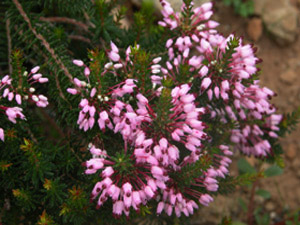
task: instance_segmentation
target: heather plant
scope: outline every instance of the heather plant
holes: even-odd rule
[[[48,78],[43,77],[41,73],[37,73],[40,67],[38,66],[34,67],[29,73],[22,67],[19,52],[15,52],[14,56],[16,61],[15,73],[11,75],[6,75],[1,79],[0,88],[2,96],[1,97],[1,108],[2,112],[6,114],[8,120],[13,123],[17,123],[16,119],[26,120],[26,119],[22,112],[24,108],[14,106],[13,108],[8,105],[17,105],[21,106],[24,100],[30,104],[35,103],[37,107],[46,107],[48,104],[47,98],[43,95],[37,95],[33,86],[36,83],[43,83],[48,82]],[[3,128],[0,128],[0,138],[4,143],[4,132]]]
[[[4,224],[32,223],[45,224],[124,224],[126,220],[134,221],[138,219],[172,223],[179,220],[183,223],[200,207],[207,207],[218,194],[228,194],[238,185],[243,185],[264,177],[264,172],[246,173],[235,177],[230,175],[229,167],[234,151],[241,156],[254,156],[262,160],[282,166],[282,151],[277,138],[284,135],[299,118],[299,112],[283,116],[276,112],[276,107],[269,101],[276,95],[273,91],[259,84],[259,60],[255,55],[256,49],[231,33],[227,38],[216,30],[219,23],[213,20],[213,3],[206,3],[194,9],[192,0],[184,0],[180,12],[175,12],[167,1],[162,0],[162,18],[157,25],[149,11],[152,7],[145,4],[140,12],[134,14],[135,22],[127,29],[120,28],[120,20],[124,15],[123,7],[113,16],[111,12],[121,1],[65,1],[63,8],[61,0],[51,1],[25,1],[14,0],[4,2],[9,64],[2,65],[11,73],[1,78],[0,95],[0,108],[3,113],[0,132],[1,144],[1,201],[2,208],[1,219]],[[26,68],[33,64],[41,65],[26,72]]]

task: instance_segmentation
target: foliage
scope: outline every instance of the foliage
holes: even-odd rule
[[[201,206],[207,206],[217,194],[231,194],[237,186],[248,185],[264,177],[282,174],[282,150],[277,138],[290,131],[299,118],[299,111],[284,116],[276,115],[268,99],[275,95],[272,91],[257,84],[257,59],[251,46],[243,43],[241,39],[232,35],[226,38],[214,31],[218,23],[211,20],[212,4],[208,3],[197,9],[193,9],[191,0],[186,0],[180,16],[163,0],[163,19],[158,26],[151,1],[144,1],[141,9],[133,14],[133,24],[128,28],[123,28],[121,22],[127,15],[128,10],[122,0],[3,0],[0,4],[0,39],[0,113],[0,186],[1,224],[128,224],[129,212],[132,224],[142,217],[143,221],[160,224],[189,224],[188,216]],[[278,163],[263,171],[256,170],[243,157],[237,162],[241,175],[234,177],[229,175],[228,167],[231,162],[232,148],[240,150],[242,155],[253,155],[271,163]],[[228,4],[232,4],[240,15],[249,16],[252,12],[252,1],[223,1]],[[257,190],[256,194],[267,198],[271,197],[266,190]],[[136,203],[132,204],[131,196],[138,193]],[[231,224],[231,219],[224,218],[221,224]],[[256,107],[252,107],[253,99],[259,99]],[[119,190],[117,198],[112,196]],[[111,190],[111,180],[115,186]]]
[[[254,11],[254,4],[253,0],[223,0],[223,3],[228,6],[232,6],[234,9],[235,13],[243,17],[248,17],[252,15],[253,15]]]

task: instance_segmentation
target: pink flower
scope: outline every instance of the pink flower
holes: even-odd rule
[[[205,91],[210,85],[211,83],[211,79],[208,77],[207,77],[203,79],[201,86],[201,92]]]
[[[15,96],[16,101],[20,106],[22,102],[21,96],[22,95],[18,94]]]
[[[13,92],[9,92],[11,93],[8,93],[8,100],[11,101],[12,101],[14,97],[14,93]]]
[[[212,2],[209,2],[205,3],[201,5],[201,9],[205,12],[210,11],[212,9],[213,5],[213,3]]]
[[[202,205],[206,206],[210,205],[208,204],[213,201],[213,198],[208,194],[204,194],[200,197],[199,201]]]
[[[157,176],[162,176],[163,175],[163,171],[160,167],[156,166],[152,166],[151,170],[152,174],[153,174]]]
[[[116,52],[112,51],[108,53],[108,57],[114,62],[116,62],[120,60],[120,55]]]
[[[160,57],[155,58],[153,59],[153,63],[156,64],[160,62],[162,58]]]
[[[0,138],[4,143],[4,131],[1,127],[0,130]]]
[[[143,96],[143,95],[139,93],[140,94],[136,94],[138,95],[136,96],[139,102],[143,104],[144,105],[148,104],[148,102],[147,98]]]
[[[123,184],[122,188],[124,192],[124,194],[128,196],[128,197],[131,196],[132,189],[132,185],[130,183],[126,182],[127,183]]]
[[[90,69],[87,67],[85,67],[84,72],[85,76],[89,77],[88,76],[90,75]]]
[[[9,89],[7,87],[4,91],[2,96],[4,97],[4,98],[8,96],[9,93]]]
[[[14,123],[16,123],[16,118],[19,118],[24,120],[25,118],[26,117],[22,114],[22,110],[24,109],[17,107],[13,107],[11,108],[7,108],[6,111],[6,115],[7,115],[9,120]]]
[[[82,85],[82,83],[79,79],[75,78],[74,79],[74,83],[79,87],[83,86]]]
[[[152,189],[148,186],[147,185],[144,189],[145,193],[146,193],[147,197],[151,199],[154,195],[154,193]]]
[[[73,95],[75,95],[79,92],[75,89],[73,88],[68,88],[67,91],[69,93]]]
[[[110,45],[111,43],[111,47],[112,51],[113,51],[117,53],[119,52],[119,50],[115,44],[111,41]]]
[[[84,62],[81,60],[75,60],[77,59],[73,60],[73,64],[74,64],[80,67],[83,66],[84,66]]]
[[[102,176],[105,177],[110,177],[114,172],[113,168],[111,167],[106,167],[102,172]]]
[[[199,73],[201,76],[202,77],[206,76],[208,72],[209,71],[207,66],[203,66],[200,70]]]
[[[103,168],[104,164],[104,160],[101,158],[95,158],[88,160],[86,163],[86,167],[89,169],[98,170]]]
[[[132,194],[132,199],[133,203],[137,206],[141,204],[142,201],[141,200],[140,193],[137,191],[133,191]]]
[[[39,78],[38,81],[40,83],[44,83],[48,82],[48,78],[47,78],[41,77],[43,78]]]
[[[113,204],[113,214],[118,215],[116,216],[120,216],[125,209],[124,210],[124,205],[123,201],[119,201],[121,200],[117,201]]]
[[[38,66],[37,66],[35,67],[31,70],[31,73],[34,74],[41,68]]]
[[[157,214],[161,214],[162,210],[163,211],[165,204],[165,203],[161,201],[161,203],[160,201],[157,207],[157,212],[156,210]]]
[[[207,41],[203,38],[202,38],[200,42],[201,50],[205,52],[212,52],[212,48],[209,42]]]
[[[31,77],[35,80],[39,80],[42,76],[42,74],[38,73],[40,74],[36,74]]]
[[[9,80],[11,80],[9,75],[7,75],[3,77],[1,81],[1,84],[8,84],[9,82]]]
[[[118,64],[114,64],[114,68],[117,69],[119,69],[123,67],[123,64],[121,63],[116,63]]]

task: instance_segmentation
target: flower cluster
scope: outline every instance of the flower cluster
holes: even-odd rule
[[[91,197],[92,201],[99,195],[97,206],[98,209],[110,197],[113,201],[113,213],[117,216],[123,213],[128,216],[131,208],[138,211],[141,204],[146,204],[148,200],[153,198],[157,189],[157,186],[154,180],[145,171],[146,167],[142,164],[134,162],[133,157],[126,154],[126,153],[118,155],[118,158],[109,157],[104,150],[98,149],[93,144],[90,148],[90,152],[93,154],[94,158],[83,164],[87,167],[86,174],[92,174],[100,169],[102,170],[101,174],[102,180],[96,183],[92,192]],[[126,178],[124,175],[126,173]]]
[[[103,140],[101,149],[91,144],[88,149],[94,157],[84,163],[86,174],[99,174],[101,178],[92,191],[91,200],[98,198],[97,208],[101,207],[108,199],[112,199],[114,216],[129,215],[131,210],[139,211],[142,205],[150,204],[150,199],[157,203],[157,214],[164,212],[171,217],[173,211],[176,216],[189,216],[201,205],[208,206],[213,200],[212,194],[218,192],[220,180],[225,179],[229,176],[228,166],[231,162],[230,156],[233,154],[228,145],[232,145],[247,155],[254,155],[258,157],[267,156],[272,153],[269,140],[277,137],[278,126],[282,116],[274,114],[276,109],[269,101],[275,94],[267,88],[259,86],[259,81],[254,78],[257,71],[256,65],[259,61],[252,46],[243,44],[242,40],[231,35],[225,38],[214,29],[219,25],[211,19],[213,3],[206,3],[192,10],[192,5],[182,5],[181,12],[175,12],[167,1],[162,0],[164,18],[159,24],[169,30],[171,36],[166,42],[167,52],[165,56],[152,59],[139,46],[129,47],[123,52],[112,41],[110,47],[100,65],[92,58],[89,66],[80,60],[74,60],[73,63],[80,67],[84,67],[84,78],[74,78],[74,87],[66,89],[70,94],[80,96],[79,106],[80,110],[77,123],[85,132],[94,128],[95,120],[102,133],[107,129],[114,132],[115,143],[107,146]]]
[[[49,104],[47,97],[41,94],[37,95],[33,86],[36,83],[44,83],[48,82],[48,78],[43,77],[41,73],[37,73],[41,67],[35,66],[29,73],[26,70],[18,80],[18,83],[15,83],[12,77],[9,75],[4,76],[1,80],[0,85],[0,90],[2,93],[0,97],[1,102],[0,109],[4,113],[5,113],[8,118],[12,123],[16,123],[16,119],[19,118],[23,120],[26,119],[22,112],[24,110],[20,107],[14,107],[4,106],[2,102],[6,99],[11,103],[14,99],[17,104],[21,106],[23,101],[33,102],[38,107],[45,107]],[[3,128],[0,128],[0,139],[4,142],[4,132]]]
[[[81,99],[79,106],[80,110],[77,122],[79,128],[85,131],[93,128],[96,117],[99,128],[103,131],[108,128],[117,132],[120,130],[124,137],[128,136],[128,132],[132,132],[135,128],[137,122],[135,120],[137,116],[130,104],[126,103],[128,100],[125,95],[132,94],[137,86],[136,83],[140,83],[140,79],[123,78],[122,71],[134,71],[134,65],[131,59],[132,58],[131,51],[139,49],[139,46],[134,47],[128,47],[126,51],[126,61],[121,61],[118,48],[112,41],[111,43],[111,51],[108,52],[108,58],[111,60],[105,64],[100,76],[97,77],[96,82],[94,82],[94,77],[90,79],[90,68],[84,64],[81,60],[74,60],[73,63],[78,66],[84,66],[85,68],[84,72],[86,81],[79,80],[78,78],[74,78],[75,88],[67,88],[67,92],[73,95],[80,95]],[[153,69],[154,62],[158,62],[159,58],[155,58],[151,63]],[[110,82],[112,77],[117,82]],[[113,128],[112,121],[117,125]]]
[[[165,75],[178,82],[178,77],[172,76],[177,72],[181,70],[182,64],[189,64],[190,82],[197,79],[200,83],[199,95],[203,94],[207,95],[208,101],[207,107],[211,110],[211,117],[221,116],[220,120],[224,123],[229,123],[229,121],[238,121],[236,129],[232,130],[232,142],[237,144],[235,147],[247,155],[266,156],[271,153],[271,146],[267,138],[278,138],[275,132],[279,130],[278,125],[282,117],[281,115],[277,115],[269,116],[275,113],[276,109],[269,101],[275,94],[268,88],[259,86],[259,81],[254,79],[257,69],[256,64],[261,61],[255,55],[255,50],[250,44],[244,45],[241,38],[239,39],[231,35],[227,38],[218,33],[214,28],[218,26],[217,22],[210,20],[212,13],[212,3],[206,3],[192,11],[191,22],[188,26],[184,26],[185,19],[177,13],[174,13],[169,3],[162,0],[164,20],[159,24],[170,28],[171,30],[177,28],[182,30],[183,36],[169,39],[165,44],[168,49],[169,61],[166,62],[166,68],[162,68],[162,71]],[[226,106],[221,108],[217,108],[213,105],[219,100],[223,100]],[[264,121],[249,125],[249,120]],[[193,50],[199,53],[190,57],[188,54]],[[187,10],[187,6],[183,5],[182,11]],[[277,118],[273,122],[269,122],[273,117]],[[255,80],[250,84],[250,79]]]

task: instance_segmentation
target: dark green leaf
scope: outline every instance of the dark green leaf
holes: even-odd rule
[[[256,173],[256,171],[254,167],[250,165],[248,161],[244,158],[240,159],[239,159],[237,163],[238,168],[240,173],[242,174],[247,173],[251,174]]]
[[[269,199],[271,196],[270,192],[266,190],[260,189],[256,191],[256,194],[266,199]]]
[[[283,170],[279,167],[276,165],[274,165],[272,166],[267,169],[266,169],[264,173],[266,177],[270,177],[280,175],[283,173]]]
[[[248,208],[246,203],[242,198],[238,198],[239,204],[245,213],[246,211],[247,213]]]

